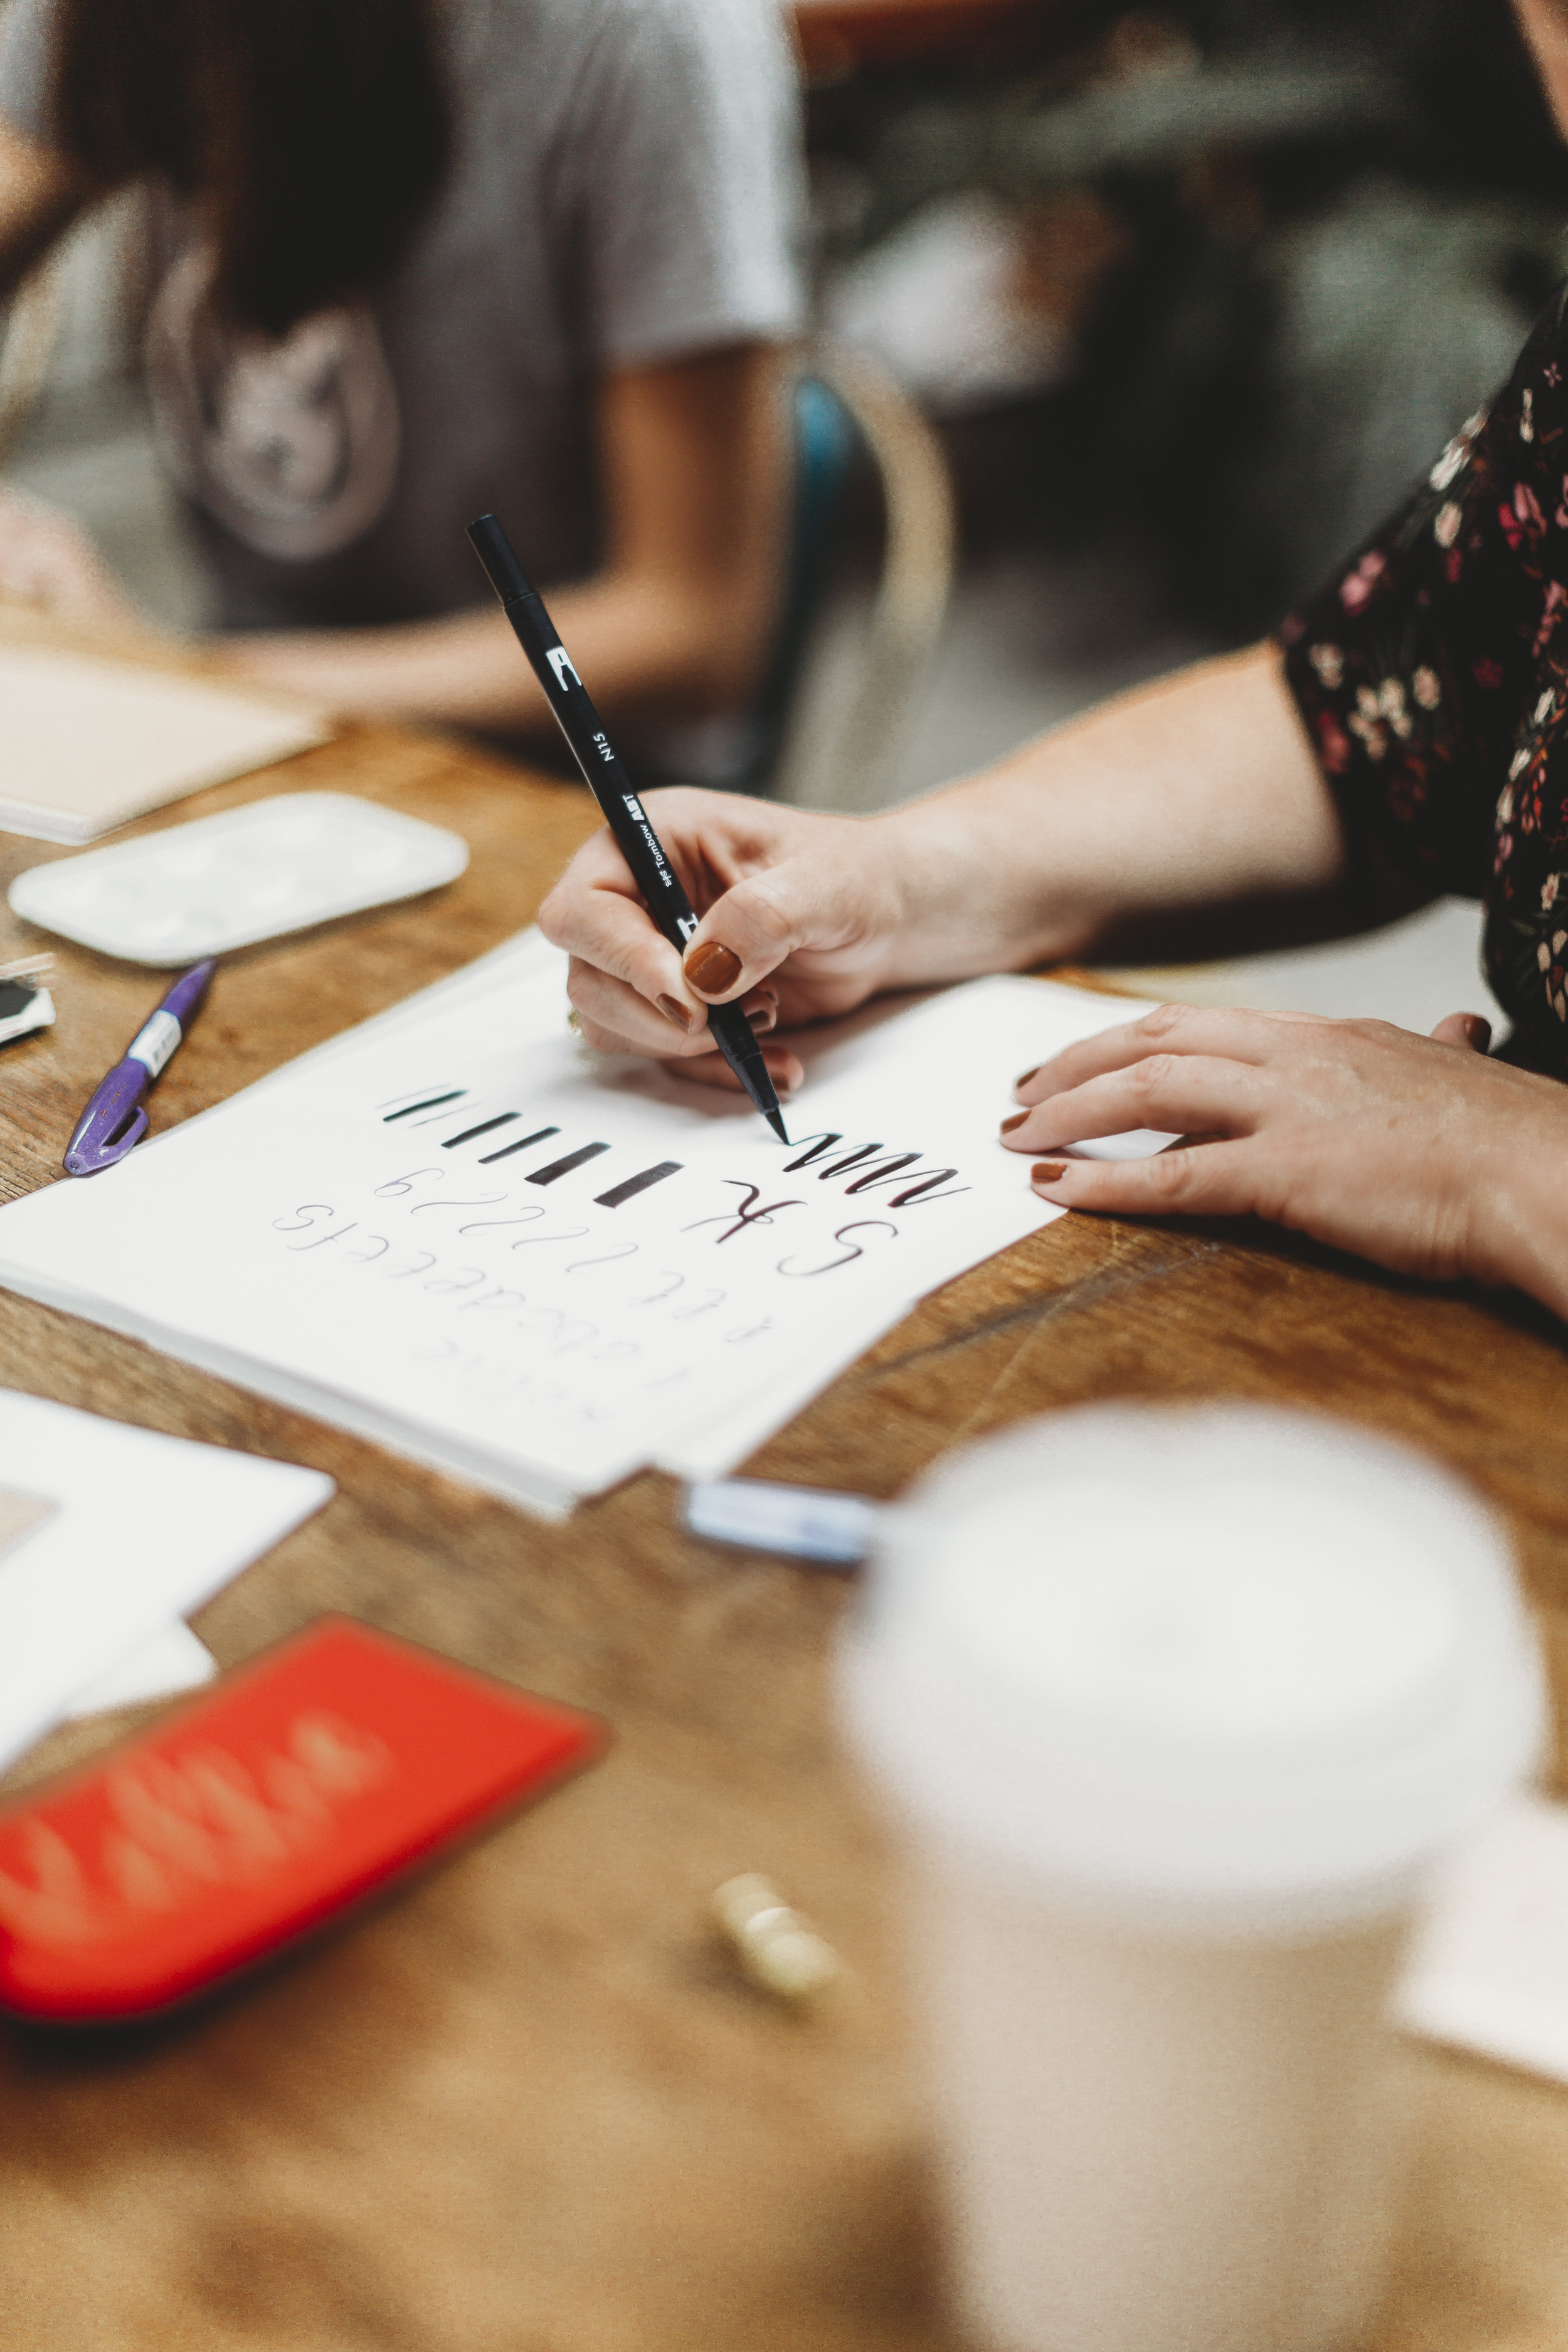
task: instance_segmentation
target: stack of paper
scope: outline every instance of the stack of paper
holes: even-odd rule
[[[553,1515],[652,1462],[690,1475],[717,1475],[743,1457],[932,1288],[1058,1215],[1029,1191],[1027,1161],[996,1140],[1016,1074],[1068,1042],[1128,1017],[1116,1001],[1026,981],[990,979],[898,1011],[879,1006],[805,1041],[807,1087],[787,1108],[793,1144],[783,1148],[742,1098],[669,1077],[649,1064],[594,1057],[566,1032],[563,960],[532,934],[174,1131],[90,1183],[63,1183],[0,1211],[0,1283],[145,1339],[195,1363]]]
[[[0,644],[0,701],[5,749],[0,785],[0,829],[57,842],[79,845],[144,813],[217,782],[256,770],[328,740],[331,730],[314,714],[194,677],[75,653]]]
[[[89,1696],[98,1705],[118,1704],[195,1677],[187,1645],[169,1628],[323,1505],[334,1489],[325,1475],[123,1425],[31,1396],[0,1392],[0,1769]],[[145,1655],[140,1671],[106,1679],[149,1650],[164,1654],[161,1675]],[[185,1673],[168,1670],[171,1648],[186,1655]]]

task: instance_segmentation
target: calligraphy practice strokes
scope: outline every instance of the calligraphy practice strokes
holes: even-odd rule
[[[766,1431],[770,1396],[787,1412],[844,1361],[847,1344],[868,1344],[921,1294],[1057,1214],[1028,1191],[1027,1164],[996,1142],[1013,1077],[1032,1060],[1126,1013],[1111,1001],[1026,981],[985,981],[889,1014],[865,1015],[805,1041],[808,1083],[785,1108],[792,1142],[783,1147],[742,1098],[670,1077],[653,1066],[594,1057],[566,1032],[563,964],[533,940],[515,961],[490,959],[489,983],[375,1024],[163,1138],[91,1183],[63,1183],[0,1212],[0,1280],[124,1329],[547,1509],[605,1487],[699,1431]]]

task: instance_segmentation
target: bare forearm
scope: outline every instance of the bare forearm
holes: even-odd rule
[[[935,977],[1029,964],[1089,951],[1111,924],[1148,913],[1327,887],[1343,876],[1346,850],[1335,808],[1301,729],[1272,646],[1185,670],[1103,706],[981,774],[878,822],[892,831],[910,906],[910,928]]]
[[[1529,1115],[1515,1119],[1500,1115],[1492,1123],[1486,1150],[1467,1170],[1469,1200],[1466,1271],[1485,1283],[1511,1285],[1542,1303],[1568,1323],[1568,1087],[1499,1068],[1499,1076],[1538,1090],[1534,1099],[1525,1097]]]
[[[215,668],[320,700],[343,716],[404,720],[438,720],[505,733],[540,731],[552,725],[546,703],[501,614],[481,609],[434,621],[390,627],[256,634],[211,639],[205,650]],[[739,698],[749,680],[751,645],[740,637],[731,614],[710,616],[705,600],[682,597],[661,583],[602,581],[552,593],[551,613],[597,700],[607,712],[638,719],[668,711],[700,714]]]

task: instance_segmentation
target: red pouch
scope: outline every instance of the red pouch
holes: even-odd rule
[[[327,1617],[231,1674],[175,1715],[0,1812],[0,2006],[32,2019],[79,2022],[132,2019],[189,1997],[304,1933],[529,1795],[536,1795],[595,1758],[606,1738],[597,1719],[534,1698],[343,1617]]]

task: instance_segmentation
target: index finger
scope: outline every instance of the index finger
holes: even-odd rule
[[[693,1032],[706,1025],[706,1009],[686,986],[679,954],[657,929],[615,839],[605,826],[581,847],[539,911],[539,926],[545,938],[576,960],[630,990],[654,1008],[662,997],[686,1009]]]

